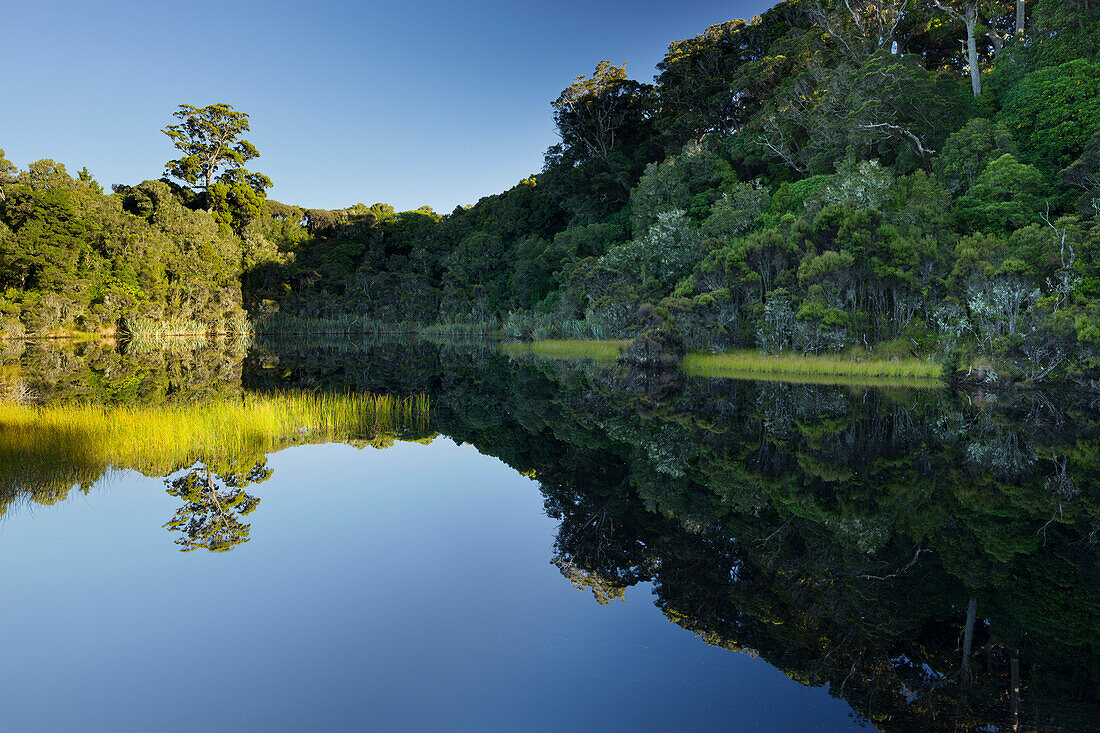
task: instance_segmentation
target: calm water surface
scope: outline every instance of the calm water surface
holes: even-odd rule
[[[806,689],[758,659],[707,646],[667,620],[653,605],[648,585],[631,587],[624,602],[599,606],[589,594],[574,589],[549,562],[556,522],[546,517],[536,483],[473,448],[442,439],[429,445],[401,444],[384,451],[329,445],[294,448],[272,455],[255,537],[230,553],[180,553],[160,526],[176,507],[159,482],[128,472],[110,476],[82,495],[50,508],[24,508],[5,520],[0,537],[0,569],[5,585],[0,611],[13,629],[0,668],[8,730],[302,730],[306,729],[497,730],[719,729],[794,730],[807,724],[831,730],[852,728],[847,706],[818,689]]]
[[[1097,423],[1088,397],[1035,396],[1009,402],[989,396],[653,378],[598,366],[510,360],[491,347],[343,344],[258,345],[248,354],[143,355],[27,351],[10,361],[48,410],[90,401],[152,412],[254,395],[380,393],[431,397],[428,424],[366,427],[340,441],[314,444],[304,432],[279,449],[242,457],[244,469],[180,467],[168,474],[110,459],[114,432],[84,436],[76,452],[18,441],[9,412],[0,443],[0,492],[7,507],[0,523],[0,612],[10,628],[0,665],[5,727],[11,730],[855,730],[1095,730],[1098,693]],[[216,517],[211,496],[236,529],[231,542],[208,542],[203,523],[165,525],[175,518]]]

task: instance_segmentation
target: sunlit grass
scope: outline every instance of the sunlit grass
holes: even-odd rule
[[[0,495],[8,500],[20,492],[48,499],[51,494],[65,494],[74,484],[94,481],[109,468],[135,469],[148,475],[161,476],[201,462],[219,472],[245,470],[267,453],[295,444],[334,442],[368,443],[381,447],[392,444],[398,437],[423,438],[428,429],[429,399],[423,394],[406,397],[366,394],[281,393],[270,395],[247,395],[241,400],[154,407],[75,404],[36,406],[0,403]]]
[[[793,381],[810,381],[826,379],[831,383],[854,383],[866,380],[913,380],[919,382],[929,382],[943,378],[940,364],[915,358],[888,360],[865,359],[860,361],[829,356],[767,355],[753,351],[733,351],[718,354],[696,353],[688,354],[683,363],[683,371],[690,376],[715,377],[778,378]]]
[[[502,344],[501,348],[506,353],[517,355],[528,354],[539,358],[556,359],[590,359],[602,361],[613,361],[617,359],[621,349],[629,345],[630,340],[606,340],[600,341],[578,340],[543,340],[525,343],[521,342],[511,342]]]

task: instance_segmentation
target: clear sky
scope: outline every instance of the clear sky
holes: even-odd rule
[[[696,35],[709,25],[762,12],[772,0],[543,0],[534,0],[275,1],[113,2],[0,0],[0,58],[5,72],[0,107],[0,146],[19,167],[39,158],[54,158],[75,171],[86,165],[104,186],[159,177],[175,151],[161,131],[181,102],[199,106],[224,101],[251,115],[251,140],[262,154],[251,166],[273,178],[272,199],[329,209],[383,200],[402,210],[428,204],[441,213],[503,190],[541,168],[543,151],[556,141],[550,104],[575,76],[591,72],[600,60],[625,61],[631,77],[649,82],[670,41]]]

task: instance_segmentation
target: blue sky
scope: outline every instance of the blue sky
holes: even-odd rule
[[[550,103],[574,76],[590,72],[602,58],[626,63],[632,77],[649,82],[669,42],[697,34],[710,24],[757,14],[773,3],[765,0],[599,1],[534,2],[530,0],[362,2],[72,2],[0,0],[3,35],[4,100],[0,118],[0,146],[19,167],[39,158],[54,158],[74,171],[86,165],[103,185],[157,178],[175,150],[161,132],[180,103],[200,105],[226,101],[251,115],[251,139],[262,155],[252,166],[275,180],[272,199],[326,209],[381,200],[407,210],[427,203],[441,213],[507,188],[541,168],[543,151],[556,141]]]

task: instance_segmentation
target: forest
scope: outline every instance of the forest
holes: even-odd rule
[[[503,333],[515,339],[653,337],[674,352],[754,348],[772,354],[844,353],[859,358],[922,357],[991,380],[1031,383],[1069,381],[1100,387],[1100,3],[1093,0],[786,0],[756,18],[726,22],[671,44],[651,83],[638,82],[609,60],[575,79],[550,106],[561,141],[546,150],[544,168],[510,189],[444,215],[423,207],[401,213],[383,202],[337,210],[308,209],[267,199],[270,179],[243,167],[260,153],[241,136],[250,129],[247,115],[226,104],[181,108],[165,131],[182,155],[166,165],[163,179],[103,189],[86,169],[73,177],[57,162],[43,159],[20,171],[0,154],[0,335],[7,338],[152,329],[193,332],[417,329],[432,326]]]

